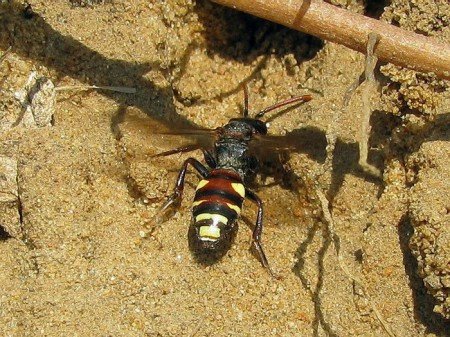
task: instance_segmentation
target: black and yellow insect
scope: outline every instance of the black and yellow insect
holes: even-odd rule
[[[256,114],[255,118],[248,117],[248,93],[244,87],[245,97],[243,117],[231,119],[227,124],[214,130],[207,130],[213,138],[212,144],[210,148],[201,144],[194,144],[158,154],[157,156],[162,156],[199,149],[203,151],[204,157],[208,168],[194,158],[188,158],[184,163],[179,173],[174,191],[162,208],[163,211],[173,204],[179,204],[183,191],[186,172],[189,165],[193,166],[198,173],[202,176],[202,180],[198,183],[193,203],[193,216],[188,235],[190,247],[195,254],[215,260],[223,256],[229,250],[237,230],[236,221],[239,218],[244,200],[249,199],[257,204],[258,209],[256,223],[253,232],[253,245],[264,267],[273,275],[261,243],[261,237],[263,226],[263,204],[260,198],[246,186],[258,173],[260,157],[255,153],[264,153],[252,149],[270,144],[271,137],[267,136],[267,126],[263,121],[259,120],[265,113],[288,104],[310,101],[311,96],[307,95],[291,98],[268,107]]]

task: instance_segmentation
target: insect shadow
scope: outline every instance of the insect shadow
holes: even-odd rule
[[[158,119],[162,124],[171,124],[175,121],[182,123],[188,122],[185,118],[177,114],[173,102],[173,93],[171,88],[160,88],[144,76],[151,70],[160,67],[158,62],[139,63],[123,61],[109,58],[90,48],[68,35],[63,35],[54,29],[36,12],[30,20],[23,19],[24,4],[12,0],[8,5],[7,14],[1,14],[0,27],[0,47],[6,50],[10,46],[12,46],[11,52],[34,60],[38,63],[55,70],[58,77],[53,80],[57,83],[60,78],[69,76],[89,85],[101,85],[132,86],[140,89],[133,95],[125,95],[111,91],[101,90],[102,94],[125,106],[133,106],[139,108],[152,118]],[[164,118],[159,115],[156,111],[164,111]],[[116,119],[113,119],[111,128],[114,129]]]
[[[271,54],[277,57],[282,58],[288,54],[292,54],[297,62],[299,63],[312,59],[323,46],[323,41],[310,35],[296,31],[275,23],[204,0],[198,0],[194,9],[205,29],[201,32],[206,42],[206,47],[210,53],[217,54],[226,59],[231,60],[235,60],[242,63],[250,63],[259,56]]]
[[[278,24],[204,0],[199,0],[193,8],[204,28],[200,33],[203,39],[194,39],[187,48],[178,66],[179,70],[174,77],[172,83],[185,76],[189,76],[187,68],[192,52],[197,48],[202,47],[206,48],[208,54],[215,55],[226,61],[234,61],[241,64],[252,64],[256,59],[260,58],[248,76],[241,78],[240,83],[246,83],[261,77],[261,72],[266,66],[268,61],[272,55],[281,60],[285,59],[287,55],[291,56],[290,61],[282,61],[290,64],[287,66],[288,72],[293,72],[293,64],[300,64],[311,59],[321,50],[324,45],[323,41],[310,35],[295,31]],[[174,95],[178,102],[188,106],[204,104],[207,99],[197,97],[188,99],[184,98],[182,93],[174,86]],[[222,100],[239,92],[242,86],[238,85],[233,88],[208,99]]]

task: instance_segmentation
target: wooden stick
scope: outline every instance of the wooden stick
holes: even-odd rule
[[[380,40],[375,49],[375,54],[380,60],[426,73],[433,72],[440,78],[450,79],[450,44],[441,42],[434,38],[413,33],[383,22],[339,8],[320,0],[212,0],[212,1],[283,25],[318,37],[326,40],[344,45],[354,50],[365,53],[367,44],[367,38],[371,32],[380,36]]]

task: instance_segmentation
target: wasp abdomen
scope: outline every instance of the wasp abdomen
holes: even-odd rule
[[[197,235],[199,240],[206,241],[216,241],[222,238],[225,234],[224,232],[231,228],[239,216],[245,196],[245,188],[239,175],[234,171],[222,169],[216,169],[211,171],[205,179],[200,181],[197,187],[193,205],[194,226],[197,228]]]

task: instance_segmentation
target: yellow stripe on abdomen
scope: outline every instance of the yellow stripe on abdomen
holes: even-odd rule
[[[201,180],[198,184],[196,188],[196,191],[200,190],[202,188],[209,183],[209,180]]]
[[[201,226],[199,229],[199,234],[200,238],[212,241],[216,241],[220,236],[220,228],[215,226]]]
[[[234,191],[238,193],[242,198],[245,198],[245,186],[241,183],[231,183],[231,185]]]
[[[195,221],[198,222],[204,220],[212,219],[214,225],[220,223],[226,224],[228,223],[228,219],[224,216],[219,214],[201,213],[203,214],[200,214],[195,217]]]
[[[234,210],[237,214],[237,216],[239,216],[241,211],[241,208],[238,206],[230,203],[226,203],[226,204],[230,209]]]

